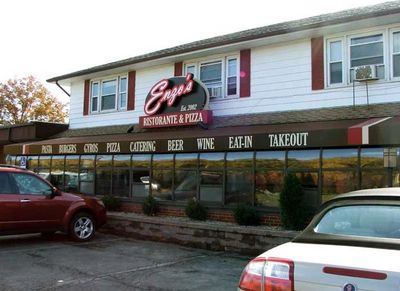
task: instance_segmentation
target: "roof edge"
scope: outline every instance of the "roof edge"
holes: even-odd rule
[[[51,78],[46,81],[50,83],[71,78],[113,69],[120,67],[164,58],[211,48],[264,38],[296,32],[338,24],[366,19],[374,17],[385,16],[400,13],[400,1],[392,1],[364,7],[346,10],[295,20],[280,23],[218,36],[202,40],[184,44],[130,58],[125,59],[96,66]]]

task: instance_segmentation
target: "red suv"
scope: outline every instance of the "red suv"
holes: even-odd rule
[[[40,232],[44,234],[52,233],[58,231],[62,231],[69,234],[71,238],[77,241],[88,241],[94,236],[96,228],[98,228],[106,222],[106,211],[103,203],[98,199],[94,197],[83,197],[76,195],[62,192],[53,186],[48,182],[39,176],[30,171],[12,166],[0,165],[0,234],[8,235],[12,234],[33,233]]]

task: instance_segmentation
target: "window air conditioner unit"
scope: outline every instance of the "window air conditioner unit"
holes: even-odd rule
[[[221,97],[222,95],[222,87],[211,87],[213,88],[209,88],[209,92],[210,98],[214,98]]]
[[[361,81],[374,80],[378,79],[376,73],[376,65],[364,65],[366,66],[362,66],[356,67],[354,69],[354,79],[357,81]]]

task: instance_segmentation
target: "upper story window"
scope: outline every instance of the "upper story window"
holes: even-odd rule
[[[392,44],[392,51],[393,57],[392,55],[393,71],[393,77],[400,77],[400,31],[397,31],[393,33]]]
[[[367,68],[371,73],[371,78],[385,80],[396,77],[400,77],[400,31],[394,31],[388,29],[368,34],[346,36],[329,39],[326,42],[326,78],[328,86],[340,85],[352,83],[356,76],[357,71],[363,68]]]
[[[109,79],[92,81],[91,84],[91,99],[90,97],[91,105],[91,111],[92,113],[108,111],[126,110],[127,106],[127,76],[119,76],[114,78]]]
[[[237,97],[239,90],[238,86],[239,82],[238,76],[239,76],[238,69],[238,56],[233,56],[215,60],[185,64],[185,73],[192,73],[197,78],[201,80],[207,88],[211,99],[219,99]]]

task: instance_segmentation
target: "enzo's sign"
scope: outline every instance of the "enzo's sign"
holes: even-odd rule
[[[209,98],[207,88],[201,83],[193,79],[193,74],[187,74],[186,77],[176,77],[168,79],[164,79],[156,83],[151,89],[147,96],[144,107],[144,111],[146,115],[139,118],[139,123],[141,128],[153,128],[162,127],[181,126],[198,124],[200,121],[204,124],[208,124],[212,122],[212,112],[207,110]]]

